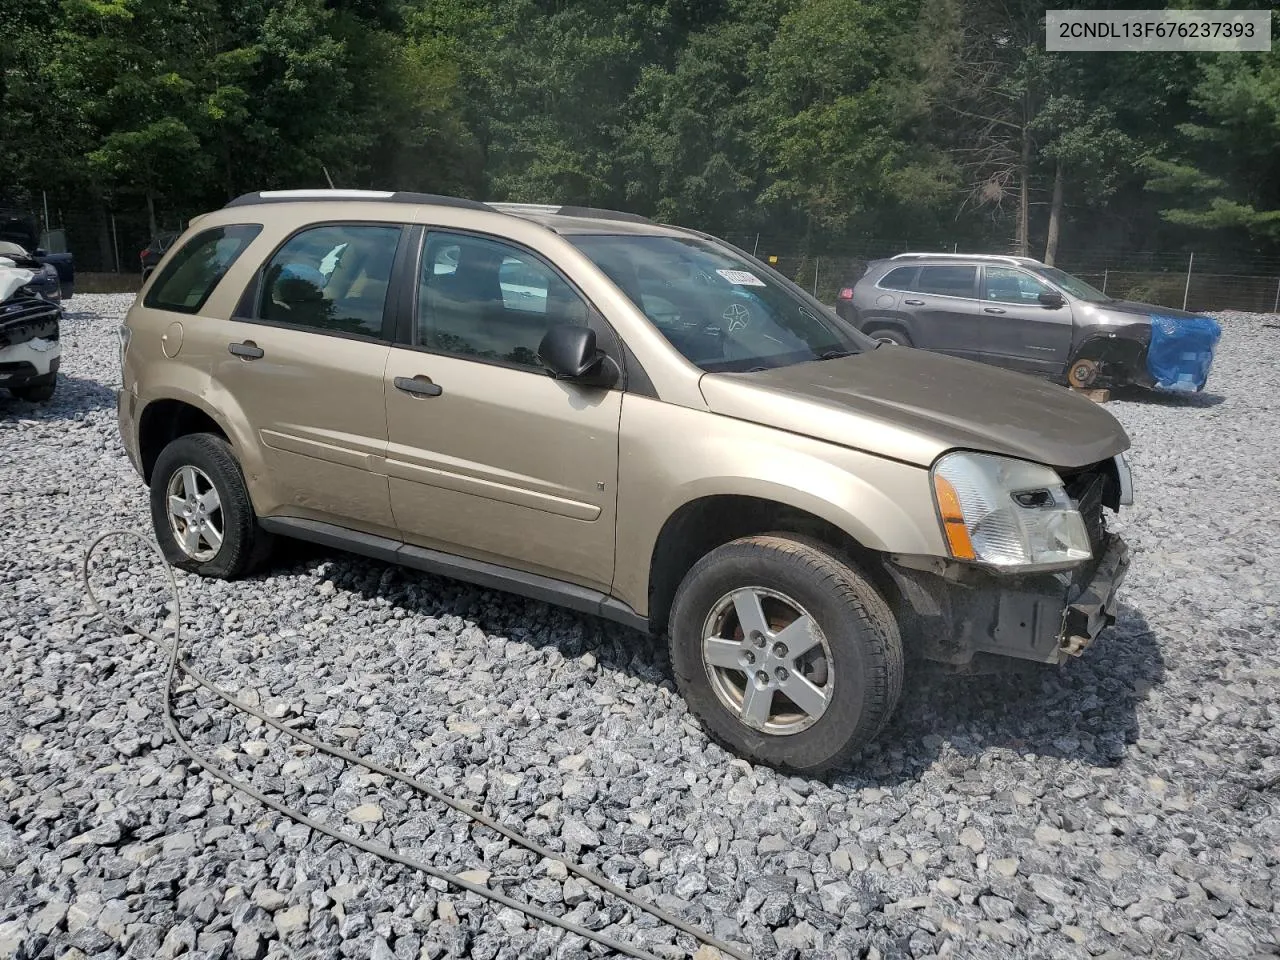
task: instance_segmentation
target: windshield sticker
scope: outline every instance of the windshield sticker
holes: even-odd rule
[[[749,271],[720,269],[715,272],[731,284],[753,286],[765,287],[766,284]]]

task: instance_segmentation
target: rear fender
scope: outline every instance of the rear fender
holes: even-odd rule
[[[212,420],[227,438],[243,471],[255,512],[262,517],[277,511],[281,500],[264,462],[253,426],[234,396],[213,383],[206,372],[187,367],[172,368],[181,376],[167,377],[167,365],[153,364],[149,371],[153,378],[147,385],[146,393],[140,397],[137,418],[132,427],[136,434],[151,404],[166,400],[179,401],[198,409]]]

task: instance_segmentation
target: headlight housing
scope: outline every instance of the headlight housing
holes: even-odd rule
[[[1064,490],[1060,477],[1048,466],[987,454],[956,452],[940,457],[931,471],[938,512],[951,554],[957,559],[973,561],[1012,571],[1059,569],[1072,566],[1092,556],[1087,530],[1080,514]]]

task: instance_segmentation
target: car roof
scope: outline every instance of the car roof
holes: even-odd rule
[[[590,235],[675,236],[687,237],[702,236],[698,232],[656,222],[633,213],[573,205],[494,202],[487,203],[465,198],[403,191],[310,189],[299,190],[262,191],[242,195],[228,202],[223,209],[294,203],[389,203],[419,206],[440,206],[475,210],[509,216],[536,223],[561,235]]]

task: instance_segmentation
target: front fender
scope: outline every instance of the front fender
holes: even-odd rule
[[[614,594],[640,612],[647,611],[650,566],[657,540],[667,520],[685,505],[710,496],[748,496],[801,510],[827,521],[867,548],[883,552],[946,556],[927,469],[762,425],[627,394],[621,422],[616,565]]]

